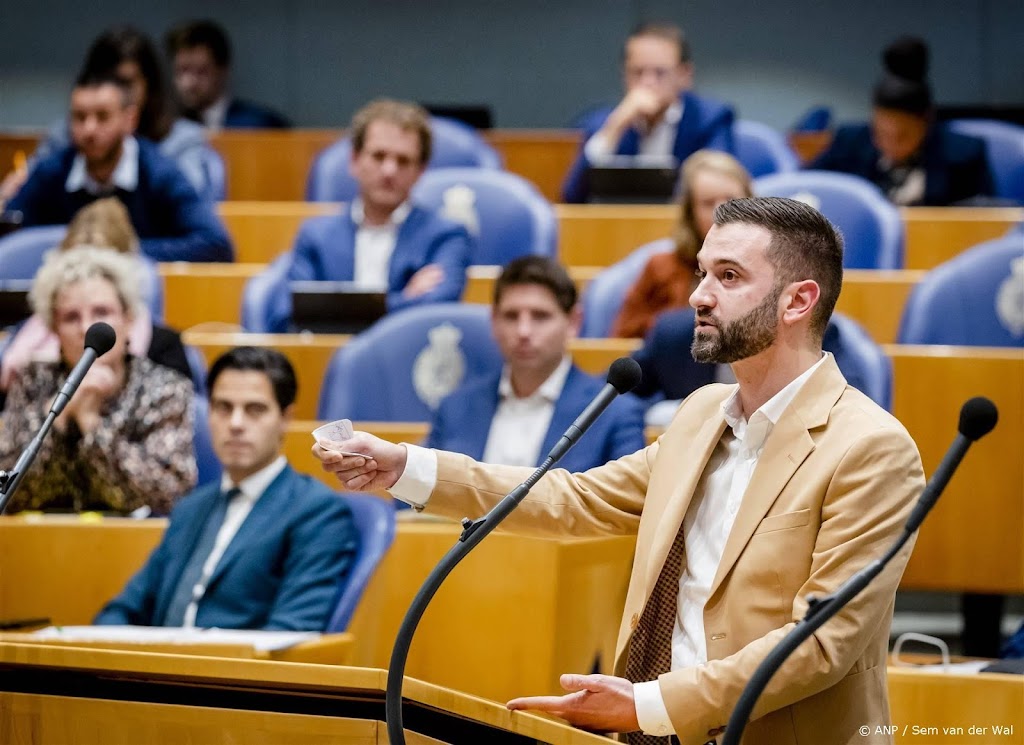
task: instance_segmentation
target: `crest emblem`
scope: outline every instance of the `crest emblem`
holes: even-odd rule
[[[996,295],[996,314],[999,321],[1013,336],[1024,336],[1024,256],[1012,260],[1010,264],[1010,273],[1000,285]]]
[[[443,194],[443,205],[440,213],[448,219],[461,224],[474,236],[478,236],[480,232],[479,217],[475,204],[476,194],[470,187],[464,184],[457,184],[445,190]]]
[[[417,356],[413,364],[412,372],[414,389],[419,399],[432,410],[436,409],[442,399],[454,391],[462,381],[466,368],[465,357],[460,347],[463,332],[451,323],[447,322],[428,330],[428,344]]]

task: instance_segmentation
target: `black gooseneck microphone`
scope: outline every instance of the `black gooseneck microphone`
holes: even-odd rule
[[[91,325],[85,334],[83,354],[69,375],[51,405],[50,410],[39,430],[19,457],[11,471],[0,471],[0,515],[4,512],[8,503],[34,460],[43,441],[57,416],[61,413],[76,391],[95,360],[110,350],[116,341],[116,333],[109,324],[98,322]]]
[[[402,715],[402,688],[409,649],[417,626],[429,603],[445,579],[460,561],[510,514],[527,495],[532,487],[580,438],[618,394],[629,392],[639,384],[641,376],[639,364],[631,358],[619,358],[610,366],[606,385],[566,431],[541,464],[527,479],[506,496],[486,515],[476,520],[462,519],[463,531],[454,547],[444,556],[424,582],[410,606],[396,637],[389,669],[386,693],[386,719],[389,741],[393,745],[405,745]]]
[[[983,397],[976,397],[967,401],[961,408],[957,436],[919,498],[905,524],[903,533],[886,554],[855,574],[835,591],[823,597],[808,597],[808,609],[804,617],[776,646],[759,665],[739,698],[726,727],[722,745],[739,745],[743,732],[758,698],[777,670],[800,645],[866,587],[885,567],[919,528],[928,513],[942,493],[971,444],[992,430],[998,421],[998,413],[993,401]]]

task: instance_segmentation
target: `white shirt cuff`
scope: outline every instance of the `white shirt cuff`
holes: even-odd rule
[[[676,734],[664,703],[658,680],[634,684],[634,698],[638,723],[645,734],[656,736],[666,736]]]
[[[586,159],[592,164],[598,163],[608,159],[615,154],[615,146],[607,142],[606,138],[600,135],[600,133],[595,133],[585,143],[583,152]]]
[[[433,450],[410,444],[402,443],[407,452],[407,461],[405,469],[399,479],[388,491],[396,498],[411,505],[417,509],[422,509],[426,504],[437,482],[437,473],[438,467],[436,454]]]

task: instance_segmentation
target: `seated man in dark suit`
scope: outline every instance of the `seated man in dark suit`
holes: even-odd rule
[[[184,23],[169,31],[165,38],[165,47],[173,73],[174,85],[185,114],[213,131],[234,128],[286,128],[291,125],[283,116],[263,106],[234,97],[230,89],[232,50],[226,31],[218,24],[208,19]]]
[[[536,467],[605,383],[577,369],[568,354],[568,342],[577,335],[582,320],[575,286],[562,266],[545,257],[530,256],[516,259],[505,267],[495,286],[492,319],[493,334],[506,364],[502,373],[466,382],[442,402],[435,413],[426,447],[456,451],[485,462]],[[558,465],[571,471],[583,471],[644,448],[642,408],[635,398],[627,394],[616,399]]]
[[[209,418],[213,447],[225,471],[220,482],[200,487],[178,502],[159,546],[118,597],[111,601],[94,620],[98,624],[116,624],[280,630],[322,630],[328,621],[355,554],[358,540],[350,511],[344,499],[314,479],[294,472],[280,451],[297,391],[295,373],[287,359],[276,350],[242,347],[227,352],[214,362],[209,372],[210,406]]]
[[[637,27],[626,40],[623,57],[625,96],[615,108],[598,110],[589,115],[583,124],[583,144],[563,186],[563,202],[581,203],[589,200],[587,169],[611,156],[672,156],[679,165],[690,155],[702,148],[733,152],[733,109],[722,103],[691,92],[694,71],[689,46],[681,29],[671,25],[650,24]]]
[[[162,155],[154,144],[132,134],[136,125],[137,109],[125,84],[112,74],[88,74],[77,81],[71,95],[70,127],[73,143],[36,163],[22,187],[6,205],[6,210],[22,212],[22,226],[68,224],[80,208],[100,198],[113,195],[125,204],[143,253],[158,261],[232,261],[233,255],[230,240],[211,203],[198,195],[174,162]]]
[[[872,120],[870,124],[839,126],[829,147],[810,164],[811,168],[849,173],[866,179],[877,185],[897,205],[947,206],[975,197],[994,195],[994,189],[983,140],[951,131],[943,124],[935,121],[931,90],[927,81],[928,49],[920,39],[906,37],[888,46],[883,55],[886,71],[874,90]]]
[[[296,239],[286,281],[350,281],[387,292],[388,312],[419,304],[459,300],[473,247],[466,227],[418,205],[409,196],[431,156],[431,134],[427,112],[415,104],[378,99],[355,114],[350,131],[352,150],[350,169],[359,186],[359,196],[338,215],[314,217],[304,222]],[[268,322],[272,331],[286,331],[291,314],[291,300],[285,287],[275,295]]]

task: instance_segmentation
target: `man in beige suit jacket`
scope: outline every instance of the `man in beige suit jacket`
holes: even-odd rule
[[[507,527],[539,534],[586,536],[637,533],[636,553],[618,641],[615,675],[565,675],[566,696],[515,699],[508,706],[544,710],[586,729],[673,736],[662,741],[697,745],[720,736],[745,684],[764,657],[806,612],[806,596],[829,592],[882,553],[898,535],[925,481],[917,449],[901,424],[846,382],[830,355],[821,353],[821,338],[842,284],[842,243],[834,228],[815,210],[792,200],[756,197],[722,204],[698,258],[701,279],[690,300],[697,311],[693,356],[700,361],[730,363],[739,385],[707,385],[684,401],[663,436],[644,450],[584,473],[550,472],[506,521]],[[909,544],[876,581],[789,657],[759,700],[743,742],[770,745],[892,742],[878,727],[889,724],[885,665],[895,592],[911,549]],[[389,489],[398,497],[452,518],[486,511],[529,474],[528,470],[479,464],[464,456],[388,443],[358,432],[353,439],[313,451],[348,489]],[[684,549],[670,664],[653,681],[621,679],[634,635],[674,543]],[[362,457],[341,455],[340,450],[366,454]],[[639,734],[633,742],[657,742]]]

